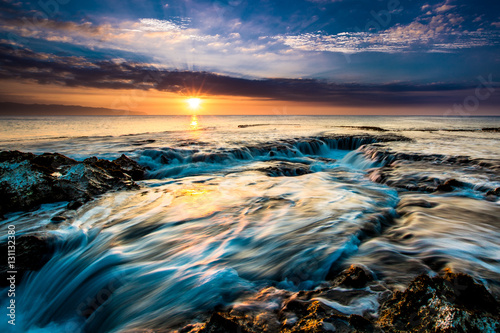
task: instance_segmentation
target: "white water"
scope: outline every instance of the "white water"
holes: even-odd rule
[[[462,227],[458,227],[452,210],[446,210],[450,220],[447,225],[435,224],[435,220],[412,219],[410,226],[402,222],[390,228],[409,228],[399,233],[413,233],[406,245],[394,242],[392,229],[384,230],[385,221],[396,215],[395,209],[400,199],[396,190],[370,181],[364,170],[380,165],[354,150],[364,142],[352,142],[339,151],[337,142],[309,139],[331,133],[360,133],[356,130],[334,127],[342,125],[369,125],[405,130],[397,133],[415,138],[417,142],[385,144],[393,149],[420,151],[424,146],[430,152],[455,155],[455,147],[448,147],[450,138],[459,135],[452,131],[444,140],[422,138],[422,132],[406,132],[416,120],[386,117],[375,118],[367,123],[360,118],[295,117],[278,121],[263,117],[232,117],[199,121],[207,130],[184,131],[179,119],[175,117],[175,125],[164,126],[169,132],[146,133],[151,119],[134,127],[127,117],[115,121],[111,116],[86,120],[91,128],[94,122],[107,123],[109,131],[96,138],[95,128],[86,132],[80,128],[76,137],[69,138],[75,126],[71,118],[62,139],[14,140],[15,131],[3,139],[3,148],[37,152],[56,151],[78,159],[92,156],[115,157],[125,152],[148,168],[148,180],[140,182],[141,190],[106,194],[67,215],[68,220],[57,227],[49,219],[64,210],[64,204],[50,204],[35,212],[9,214],[0,227],[3,237],[7,224],[16,223],[18,234],[36,231],[51,233],[56,239],[56,254],[40,271],[30,273],[19,286],[16,295],[18,322],[15,332],[116,332],[136,328],[170,328],[194,319],[204,320],[209,312],[218,306],[229,305],[246,295],[252,295],[269,286],[290,290],[312,289],[323,281],[329,270],[349,262],[364,263],[382,278],[388,276],[400,285],[419,272],[407,272],[413,267],[420,267],[422,271],[432,271],[424,262],[436,251],[456,268],[470,272],[492,283],[500,274],[500,259],[495,254],[500,245],[500,237],[490,229],[468,228],[467,222],[459,219]],[[498,147],[475,149],[482,144],[498,140],[498,134],[476,133],[474,140],[460,141],[462,155],[500,158]],[[275,177],[271,168],[285,162],[308,168],[313,173]],[[431,119],[418,121],[421,127],[445,128],[472,127],[469,123],[444,119],[439,123]],[[385,252],[397,253],[400,266],[392,266],[376,259]],[[60,128],[64,121],[43,119],[47,124],[26,128]],[[473,128],[492,127],[490,119],[477,118]],[[237,128],[238,124],[272,123],[272,126]],[[361,310],[354,302],[352,307],[344,307],[346,312],[357,313]],[[471,218],[486,216],[470,206]],[[470,243],[484,243],[492,252],[481,247],[463,246]],[[494,212],[498,203],[484,203],[490,212]],[[26,137],[32,139],[37,131],[24,130]],[[376,307],[378,302],[370,300],[363,307]],[[13,329],[1,320],[0,329]],[[442,238],[445,234],[448,242],[443,245]],[[490,225],[499,222],[493,216]],[[152,130],[163,128],[157,123]]]

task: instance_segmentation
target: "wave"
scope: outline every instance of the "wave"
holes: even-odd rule
[[[323,157],[333,159],[344,156],[337,152],[355,150],[364,145],[382,141],[400,139],[392,137],[380,137],[363,135],[351,136],[345,136],[282,140],[272,143],[265,143],[258,145],[244,146],[237,148],[219,148],[215,150],[206,151],[198,149],[184,149],[167,147],[162,149],[147,149],[137,152],[135,158],[139,163],[149,169],[148,177],[153,179],[191,175],[201,173],[213,172],[235,166],[244,161],[259,161],[282,160],[310,164],[314,162],[311,158]],[[344,162],[360,169],[365,169],[380,164],[380,161],[367,161],[359,154],[352,154]]]
[[[240,172],[221,176],[202,176],[183,178],[162,186],[109,194],[82,208],[66,228],[54,230],[56,251],[52,259],[39,271],[30,273],[18,288],[19,313],[23,314],[22,328],[27,331],[36,327],[52,327],[53,323],[77,317],[85,332],[105,331],[117,332],[129,329],[149,327],[170,327],[218,306],[226,306],[242,295],[256,292],[263,287],[274,283],[292,290],[313,288],[323,281],[333,267],[357,251],[363,239],[379,233],[394,215],[394,208],[399,200],[395,191],[343,170],[320,172],[293,179]]]

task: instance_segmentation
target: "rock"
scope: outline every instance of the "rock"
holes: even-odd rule
[[[442,277],[430,277],[426,275],[419,275],[404,292],[396,292],[393,297],[382,305],[378,322],[382,328],[388,332],[498,332],[500,328],[500,305],[484,286],[475,282],[471,276],[464,274],[457,274],[448,272]]]
[[[139,180],[143,180],[145,176],[145,168],[139,165],[138,163],[131,159],[126,156],[127,155],[122,154],[119,158],[114,161],[117,165],[121,167],[121,169],[131,176],[133,180],[137,181]],[[149,140],[153,142],[155,141],[153,140]]]
[[[379,127],[371,126],[340,126],[338,127],[349,128],[363,130],[368,130],[381,132],[385,132],[388,130]]]
[[[444,182],[444,183],[437,186],[436,191],[440,191],[449,192],[453,191],[453,188],[463,186],[463,183],[458,181],[454,179],[449,179]]]
[[[367,319],[359,315],[353,314],[349,316],[349,324],[355,328],[356,330],[364,332],[373,332],[375,329],[373,324]]]
[[[245,327],[239,324],[236,318],[221,313],[215,312],[211,317],[209,321],[206,325],[200,332],[203,333],[225,333],[229,332],[240,333],[244,333],[248,332]]]
[[[307,174],[312,173],[308,165],[302,163],[282,162],[274,162],[270,166],[262,168],[256,170],[266,173],[269,177],[292,176],[298,176]]]
[[[482,128],[482,131],[487,132],[500,132],[500,128],[496,127],[498,128]]]
[[[6,212],[35,209],[41,204],[62,201],[72,201],[69,206],[75,208],[95,196],[111,190],[131,189],[139,187],[132,179],[140,179],[144,178],[144,169],[135,162],[123,155],[115,161],[110,161],[94,158],[87,159],[82,163],[57,153],[46,153],[38,156],[33,154],[16,151],[5,151],[0,153],[0,215]]]
[[[226,311],[213,313],[208,321],[200,327],[190,323],[179,331],[195,333],[204,332],[246,332],[250,333],[265,332],[296,333],[337,332],[377,332],[377,329],[370,320],[359,315],[346,315],[324,303],[319,299],[331,300],[336,303],[348,305],[356,298],[361,295],[366,296],[370,295],[372,291],[356,290],[352,291],[346,290],[339,290],[334,286],[330,285],[323,288],[293,293],[285,290],[278,290],[272,287],[260,291],[253,299],[257,303],[247,300],[243,308],[234,308]],[[271,297],[271,304],[281,304],[280,308],[261,307],[267,303],[266,296],[279,295],[278,299]],[[350,294],[343,298],[342,293]]]
[[[341,272],[333,281],[333,285],[338,285],[343,287],[354,288],[364,288],[369,282],[373,281],[373,276],[366,270],[360,266],[355,265],[351,265],[349,268]]]
[[[500,187],[498,187],[493,190],[488,191],[486,194],[488,196],[500,196]]]
[[[205,324],[190,324],[181,329],[182,332],[246,332],[250,333],[263,332],[297,333],[336,332],[427,332],[431,333],[458,332],[498,332],[500,328],[500,304],[486,289],[483,285],[476,282],[471,276],[464,274],[456,274],[448,270],[444,276],[431,278],[427,275],[421,275],[414,279],[404,293],[397,291],[389,298],[380,293],[379,301],[383,302],[378,315],[364,314],[368,317],[355,314],[347,315],[325,304],[322,299],[339,302],[338,293],[345,292],[371,294],[373,290],[340,290],[334,285],[313,290],[293,293],[289,292],[279,293],[285,297],[279,310],[252,306],[252,303],[245,302],[245,307],[221,312],[215,312]],[[357,286],[365,284],[374,278],[361,267],[355,265],[339,274],[336,281],[340,283],[358,281]],[[265,300],[257,296],[258,304]],[[274,289],[269,295],[276,294],[278,290]],[[347,300],[344,304],[352,303]]]
[[[51,218],[51,222],[58,223],[60,223],[66,220],[66,217],[58,215],[59,216],[55,216]]]
[[[16,238],[15,258],[16,284],[17,286],[22,277],[26,272],[40,269],[49,261],[54,250],[50,243],[50,239],[45,236],[37,235],[24,235]],[[8,267],[8,244],[3,242],[0,246],[0,287],[4,287],[8,286],[7,277],[10,275],[6,272],[13,270]]]
[[[86,200],[82,198],[75,200],[68,203],[67,208],[67,209],[71,210],[75,210],[79,208],[80,207],[85,204]]]

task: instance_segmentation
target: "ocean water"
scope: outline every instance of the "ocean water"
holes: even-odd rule
[[[141,181],[139,190],[106,193],[68,215],[68,220],[56,227],[50,222],[51,217],[64,211],[65,203],[45,204],[38,211],[7,214],[0,224],[0,240],[5,240],[7,224],[16,223],[18,235],[35,232],[52,234],[56,243],[56,253],[40,271],[29,273],[17,288],[18,322],[15,332],[121,332],[137,329],[156,329],[175,330],[188,323],[206,320],[211,311],[222,306],[243,306],[267,287],[291,291],[313,289],[321,285],[332,271],[338,271],[353,263],[365,265],[381,282],[394,289],[402,289],[419,273],[437,274],[446,267],[471,274],[483,282],[496,296],[500,295],[500,201],[485,195],[486,190],[500,187],[499,169],[483,170],[475,164],[450,164],[443,168],[443,159],[461,156],[499,166],[500,157],[500,133],[480,130],[500,127],[500,117],[448,117],[248,116],[148,116],[144,117],[48,117],[0,119],[0,149],[38,153],[57,152],[79,160],[92,156],[111,159],[125,154],[148,168],[147,180]],[[398,169],[397,181],[410,184],[419,177],[438,181],[453,178],[464,185],[451,193],[429,193],[407,190],[374,182],[373,170],[387,165],[392,161],[369,156],[370,149],[428,157],[426,161],[408,161]],[[376,143],[351,140],[346,145],[327,139],[330,135],[382,134],[389,133],[405,136],[413,141]],[[379,304],[375,294],[365,299],[353,299],[350,304],[337,304],[335,299],[324,301],[348,313],[376,313]],[[275,303],[272,294],[259,304],[265,308]],[[388,132],[377,132],[360,126],[377,126]],[[1,331],[13,329],[0,321]],[[310,172],[303,174],[298,167],[307,167]],[[6,292],[0,298],[4,309]]]

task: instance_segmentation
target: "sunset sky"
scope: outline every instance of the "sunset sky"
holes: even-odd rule
[[[481,0],[450,0],[439,2],[408,0],[307,0],[289,1],[241,0],[219,1],[185,0],[142,1],[112,0],[50,0],[32,1],[0,0],[0,101],[27,103],[78,105],[145,112],[149,114],[185,114],[192,112],[186,100],[193,97],[202,98],[199,114],[379,114],[500,115],[500,2]]]

